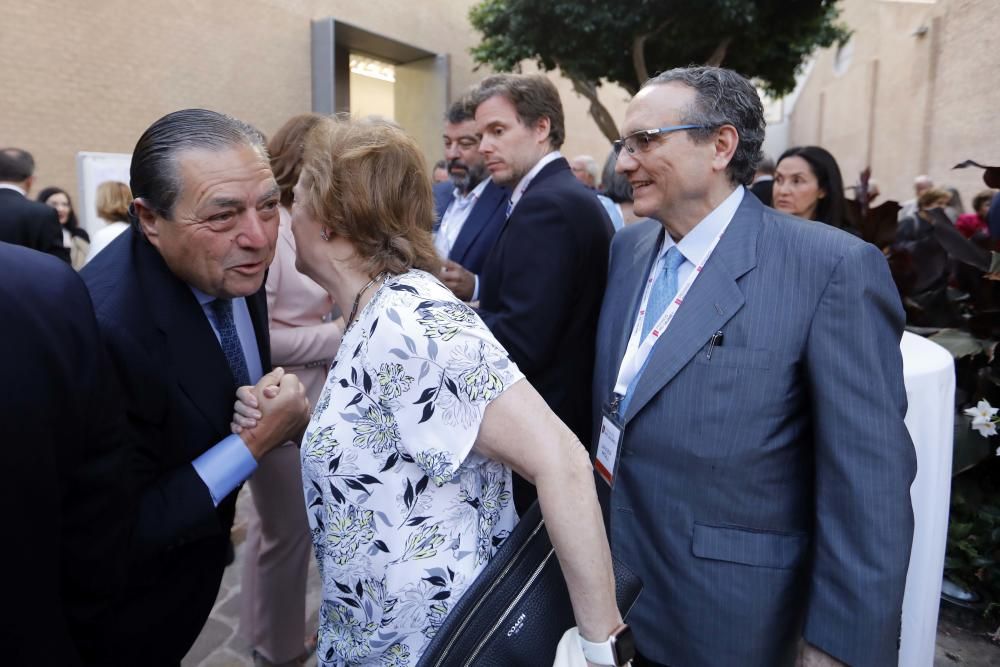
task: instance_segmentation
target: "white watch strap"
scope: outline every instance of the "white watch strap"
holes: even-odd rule
[[[616,667],[614,652],[612,646],[612,640],[610,637],[603,642],[596,643],[586,640],[582,635],[578,635],[581,648],[585,658],[592,663],[599,665],[603,665]]]

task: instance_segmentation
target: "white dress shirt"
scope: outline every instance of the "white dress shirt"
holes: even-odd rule
[[[684,285],[691,273],[702,259],[708,249],[719,235],[723,233],[730,223],[743,199],[745,191],[744,186],[738,186],[725,200],[704,218],[678,242],[674,242],[669,233],[664,234],[664,239],[657,260],[663,257],[671,247],[676,246],[685,259],[678,269],[678,285]],[[649,316],[659,317],[661,313],[650,313]]]
[[[26,196],[26,193],[24,189],[11,183],[0,183],[0,189],[8,189],[17,192],[23,196]]]
[[[488,184],[490,178],[486,177],[477,186],[466,195],[462,195],[456,187],[454,197],[442,217],[441,223],[435,236],[435,245],[441,257],[448,258],[459,235],[476,203]]]
[[[86,261],[89,262],[109,244],[129,227],[128,223],[120,221],[116,221],[107,224],[103,227],[95,232],[91,239],[91,242]]]

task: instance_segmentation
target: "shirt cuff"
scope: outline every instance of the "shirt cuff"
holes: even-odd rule
[[[472,297],[469,302],[474,302],[479,300],[479,293],[480,287],[479,276],[476,274],[474,274],[474,289]]]
[[[192,464],[196,472],[209,489],[214,505],[218,506],[221,501],[241,483],[247,479],[257,469],[257,462],[241,438],[235,434],[231,434],[195,459]]]

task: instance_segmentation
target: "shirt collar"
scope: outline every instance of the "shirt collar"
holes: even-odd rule
[[[18,186],[11,183],[0,183],[0,189],[7,189],[12,190],[19,193],[23,196],[27,196],[25,190]]]
[[[522,179],[520,180],[515,188],[511,197],[511,207],[515,206],[525,191],[532,181],[543,168],[550,163],[562,157],[561,153],[557,150],[549,153],[542,157]]]
[[[189,286],[189,288],[198,300],[199,304],[203,307],[212,302],[216,300],[216,297],[212,296],[201,291],[193,286]]]
[[[453,194],[454,198],[458,200],[464,201],[468,200],[473,201],[477,200],[485,189],[491,177],[488,176],[480,181],[481,182],[466,195],[461,194],[458,188],[454,189]]]
[[[717,237],[725,231],[735,214],[744,197],[745,190],[741,184],[728,197],[704,218],[676,244],[668,233],[664,233],[664,241],[660,255],[665,254],[674,244],[689,263],[695,265],[703,259],[705,254]]]

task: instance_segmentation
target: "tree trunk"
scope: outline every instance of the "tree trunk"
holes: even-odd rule
[[[589,111],[596,124],[609,142],[613,142],[619,138],[618,128],[613,117],[598,97],[596,83],[582,80],[576,77],[567,75],[571,81],[575,92],[588,100],[590,104]]]
[[[732,37],[726,37],[719,43],[714,51],[705,64],[709,66],[720,67],[727,54],[728,49],[732,41]]]
[[[636,75],[637,86],[634,90],[630,89],[628,90],[633,96],[650,77],[645,56],[645,45],[648,40],[658,34],[671,23],[670,18],[662,23],[650,32],[638,35],[633,39],[632,48],[632,58],[633,68]]]
[[[635,36],[632,46],[632,59],[637,81],[638,81],[640,86],[650,78],[645,58],[644,49],[649,33]]]

